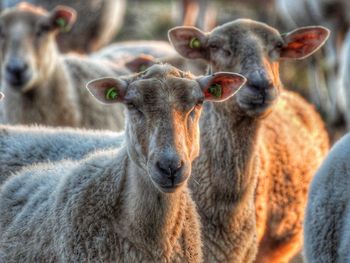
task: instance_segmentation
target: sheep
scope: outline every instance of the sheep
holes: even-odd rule
[[[36,163],[49,161],[52,162],[66,159],[77,160],[81,159],[93,151],[100,149],[104,149],[117,148],[121,147],[124,141],[124,133],[120,132],[104,131],[97,131],[81,129],[63,128],[53,128],[42,126],[1,125],[0,126],[0,185],[12,174],[23,168],[24,166]]]
[[[192,59],[201,58],[206,60],[212,71],[238,72],[247,78],[247,83],[234,99],[219,105],[208,105],[209,110],[203,112],[200,125],[201,129],[201,156],[194,162],[192,177],[189,183],[203,226],[204,257],[206,262],[253,262],[257,251],[256,262],[287,262],[301,249],[302,239],[302,224],[309,182],[329,149],[328,136],[320,117],[313,107],[298,95],[283,88],[278,71],[279,59],[302,59],[310,55],[320,48],[329,36],[329,32],[326,28],[317,26],[300,28],[282,35],[275,29],[265,24],[246,19],[239,19],[215,28],[212,32],[203,32],[193,27],[177,27],[169,30],[169,40],[181,56]]]
[[[126,115],[125,146],[118,149],[97,152],[80,161],[65,161],[28,167],[8,179],[0,188],[0,253],[3,261],[92,262],[202,262],[199,218],[186,185],[187,180],[191,172],[191,162],[199,155],[199,119],[203,101],[223,101],[231,97],[246,82],[243,76],[230,73],[220,73],[196,78],[189,73],[182,72],[168,65],[155,65],[140,74],[122,78],[105,78],[93,80],[87,84],[87,88],[96,99],[107,104],[122,102],[127,106]],[[112,91],[117,95],[112,97],[106,95]]]
[[[2,122],[12,124],[26,124],[35,123],[53,126],[67,126],[93,128],[97,129],[106,128],[117,130],[122,130],[124,123],[121,105],[114,105],[109,108],[103,107],[93,100],[84,87],[87,81],[92,78],[96,78],[108,75],[116,75],[128,74],[128,70],[116,67],[111,63],[74,55],[61,55],[57,50],[57,46],[54,38],[58,31],[71,27],[75,19],[75,10],[64,6],[59,6],[49,13],[42,9],[23,2],[17,7],[3,11],[0,17],[1,29],[0,44],[3,51],[0,58],[2,75],[0,88],[7,98],[1,105],[4,117]]]
[[[350,197],[349,193],[350,179],[350,166],[349,162],[350,150],[350,134],[348,133],[334,145],[314,177],[310,186],[304,224],[304,254],[305,258],[308,263],[339,262],[350,262],[349,241],[349,231],[350,215],[349,211]]]
[[[81,53],[86,53],[98,50],[110,42],[122,25],[125,11],[125,0],[58,0],[28,0],[27,2],[44,8],[50,10],[54,8],[57,4],[70,6],[78,12],[78,19],[71,31],[64,34],[59,34],[57,37],[59,47],[62,52],[75,51]],[[1,3],[1,9],[13,7],[21,2],[21,0],[3,0]]]

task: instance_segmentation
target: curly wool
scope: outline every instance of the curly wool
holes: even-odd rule
[[[186,188],[171,194],[160,193],[154,186],[146,173],[135,166],[128,157],[126,151],[123,147],[120,151],[112,150],[96,153],[80,161],[65,161],[48,164],[35,165],[24,169],[7,181],[0,189],[0,208],[2,212],[0,219],[0,255],[5,262],[69,262],[80,262],[200,262],[201,258],[199,221],[194,205]]]
[[[41,162],[45,162],[49,161],[53,162],[65,159],[80,160],[89,153],[99,149],[119,148],[124,142],[124,133],[120,133],[109,131],[103,131],[68,128],[53,128],[42,126],[0,125],[0,185],[12,174],[20,170],[25,166]]]
[[[314,177],[310,187],[304,225],[304,256],[308,263],[343,262],[349,262],[350,258],[349,245],[350,247],[349,233],[350,229],[349,225],[350,219],[349,206],[350,196],[349,192],[350,182],[350,166],[349,162],[350,150],[350,136],[348,133],[334,145],[322,165],[319,169]]]

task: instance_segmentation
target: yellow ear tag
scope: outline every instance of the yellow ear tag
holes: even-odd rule
[[[222,95],[222,89],[221,85],[216,83],[217,84],[213,84],[208,88],[208,92],[214,96],[215,97],[220,98]]]
[[[191,39],[189,45],[189,47],[193,49],[197,49],[201,47],[201,44],[199,39],[195,37]]]
[[[67,22],[64,18],[60,17],[61,18],[57,18],[55,22],[56,22],[56,23],[59,27],[61,32],[66,32],[70,31],[71,28],[70,27]]]
[[[118,90],[117,92],[116,88],[112,87],[112,88],[107,89],[106,94],[105,96],[107,100],[114,100],[118,98]]]

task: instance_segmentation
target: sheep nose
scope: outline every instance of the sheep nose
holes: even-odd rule
[[[14,75],[19,76],[23,74],[28,68],[28,64],[24,61],[19,59],[13,59],[7,63],[6,67],[6,71],[11,74]]]
[[[249,77],[248,76],[248,81],[247,85],[259,91],[268,90],[272,89],[274,86],[272,80],[265,76],[266,75],[258,71],[254,71],[256,72],[251,73]]]
[[[156,166],[160,173],[163,175],[167,176],[167,178],[172,180],[174,183],[174,180],[179,174],[183,166],[184,162],[176,158],[171,158],[173,159],[168,158],[164,158],[156,163]]]
[[[16,89],[20,89],[28,82],[31,77],[31,74],[29,69],[29,65],[24,60],[16,58],[13,58],[6,64],[5,69],[5,77],[6,81]]]

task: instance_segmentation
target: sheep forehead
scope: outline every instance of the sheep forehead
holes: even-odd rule
[[[138,76],[143,79],[153,78],[156,77],[162,79],[166,79],[172,77],[177,77],[187,79],[194,79],[194,76],[190,74],[192,73],[186,72],[184,72],[170,65],[166,64],[154,64],[143,73]]]
[[[23,36],[27,34],[24,33],[33,33],[38,23],[41,19],[38,16],[31,13],[25,12],[14,12],[10,13],[10,12],[0,16],[0,22],[3,27],[10,35],[19,33]]]
[[[198,100],[202,94],[198,83],[190,73],[183,72],[172,66],[164,64],[166,65],[154,65],[143,73],[137,76],[128,89],[128,95],[136,97],[145,105],[156,107],[162,105],[164,106],[169,103],[180,108],[186,108],[193,105]]]
[[[10,24],[16,21],[22,21],[25,23],[34,24],[38,21],[45,17],[47,17],[47,13],[36,12],[18,9],[19,8],[13,8],[15,9],[11,9],[3,11],[0,16],[0,19]]]
[[[154,108],[166,110],[172,108],[185,111],[194,105],[202,95],[199,85],[196,81],[177,77],[167,76],[167,78],[162,78],[156,77],[138,80],[132,83],[128,89],[127,94],[127,99],[136,100],[146,108]]]
[[[267,24],[248,19],[237,19],[237,20],[224,24],[218,27],[212,31],[210,35],[210,39],[221,39],[224,44],[234,49],[251,45],[254,41],[261,44],[266,45],[271,44],[276,41],[281,40],[281,37],[278,31],[272,27],[268,26]]]

